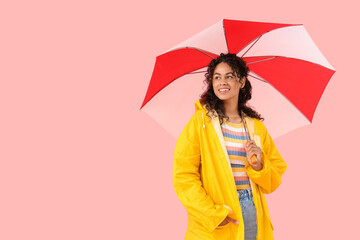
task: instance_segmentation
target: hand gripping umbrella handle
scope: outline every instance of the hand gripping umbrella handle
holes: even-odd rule
[[[250,158],[252,164],[257,164],[257,158],[255,154],[251,156],[251,160]]]

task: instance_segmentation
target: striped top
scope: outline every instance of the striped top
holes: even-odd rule
[[[247,160],[246,155],[245,144],[249,138],[245,129],[243,123],[233,123],[226,121],[221,125],[222,131],[226,145],[227,150],[229,157],[234,178],[237,190],[240,190],[250,188],[249,178],[247,174],[245,169],[245,165]]]

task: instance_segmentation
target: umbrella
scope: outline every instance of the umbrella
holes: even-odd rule
[[[275,138],[297,128],[310,124],[322,94],[335,71],[325,58],[312,40],[302,24],[287,24],[244,21],[224,19],[160,55],[156,59],[154,70],[141,108],[161,125],[172,135],[177,138],[194,112],[194,104],[205,89],[204,80],[204,73],[208,64],[221,53],[235,53],[246,61],[250,69],[249,79],[253,87],[253,98],[247,103],[265,118],[264,122],[270,134]]]

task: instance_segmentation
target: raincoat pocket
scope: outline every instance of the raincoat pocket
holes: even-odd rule
[[[231,223],[228,223],[222,226],[218,226],[213,232],[213,235],[215,239],[230,239],[230,236],[231,232],[230,228]]]
[[[219,226],[214,230],[219,230],[224,228],[231,223],[229,221],[227,224],[220,226]]]

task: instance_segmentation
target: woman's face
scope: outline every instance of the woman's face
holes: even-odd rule
[[[215,68],[212,81],[213,87],[214,92],[217,97],[223,101],[225,101],[238,102],[238,98],[240,89],[245,85],[246,78],[244,77],[240,80],[236,75],[236,74],[230,66],[226,63],[223,62],[218,64]]]

